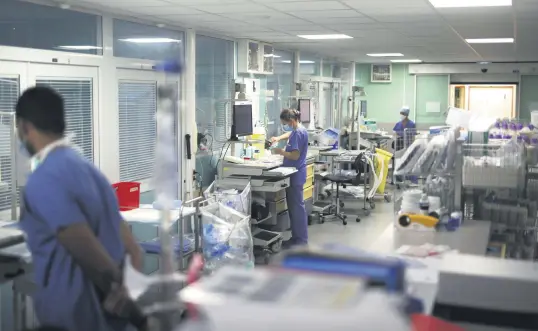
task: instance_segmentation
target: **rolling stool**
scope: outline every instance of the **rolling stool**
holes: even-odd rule
[[[340,208],[344,208],[344,203],[340,200],[339,193],[339,189],[340,185],[359,185],[361,182],[361,173],[364,172],[364,167],[362,163],[362,154],[359,154],[356,158],[353,164],[353,168],[357,170],[357,174],[353,176],[338,175],[330,174],[323,177],[323,180],[326,180],[336,184],[336,189],[335,204],[329,208],[329,213],[320,215],[320,223],[325,223],[325,218],[330,217],[341,220],[343,225],[347,225],[347,216],[342,212],[340,212]],[[356,223],[361,221],[360,217],[356,216]]]

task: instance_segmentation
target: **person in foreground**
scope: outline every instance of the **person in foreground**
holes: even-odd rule
[[[23,195],[20,224],[27,237],[27,244],[32,255],[37,289],[33,299],[35,312],[40,325],[70,331],[122,331],[133,326],[139,329],[145,329],[147,321],[136,305],[129,297],[122,281],[122,266],[128,254],[134,267],[140,269],[142,254],[120,214],[115,193],[105,177],[98,169],[75,150],[64,137],[66,127],[63,98],[53,90],[45,87],[34,87],[25,91],[19,99],[16,108],[17,129],[21,149],[31,156],[32,172],[29,177]]]
[[[292,175],[290,179],[290,186],[286,190],[286,196],[291,226],[291,231],[292,235],[291,239],[283,243],[283,248],[288,248],[295,245],[304,245],[308,243],[308,221],[303,196],[303,188],[306,181],[306,157],[308,149],[308,132],[299,122],[300,115],[298,111],[293,109],[283,109],[280,115],[281,122],[287,132],[280,136],[271,138],[272,142],[277,142],[284,139],[288,139],[287,144],[285,149],[275,148],[274,153],[284,156],[283,167],[295,167],[298,171]]]

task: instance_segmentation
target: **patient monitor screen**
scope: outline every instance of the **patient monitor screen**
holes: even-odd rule
[[[311,109],[310,111],[311,101],[308,99],[300,99],[298,105],[299,105],[300,119],[301,122],[306,123],[310,122],[310,115]]]
[[[253,134],[253,127],[252,104],[237,104],[233,106],[233,124],[235,127],[235,134],[238,136],[245,136]]]

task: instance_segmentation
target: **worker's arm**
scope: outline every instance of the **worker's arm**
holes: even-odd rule
[[[136,327],[141,328],[145,325],[146,321],[144,316],[140,310],[130,298],[123,284],[123,272],[120,265],[111,258],[90,227],[76,197],[78,189],[84,189],[84,185],[72,185],[69,180],[70,176],[56,177],[43,175],[37,178],[33,186],[27,188],[24,193],[27,210],[44,223],[55,233],[58,241],[72,257],[74,261],[81,269],[84,275],[93,283],[106,311],[110,314],[127,319]],[[55,274],[48,277],[55,277]]]
[[[129,225],[125,221],[121,221],[121,233],[122,241],[124,244],[127,254],[130,258],[132,266],[138,271],[142,271],[143,257],[143,252],[141,248],[136,241],[130,230]]]
[[[60,243],[72,257],[76,264],[80,266],[84,274],[94,285],[104,299],[103,303],[106,311],[110,313],[129,320],[134,325],[138,327],[143,327],[146,322],[144,316],[136,304],[132,301],[123,285],[123,271],[111,258],[85,221],[78,221],[71,224],[65,227],[59,227],[57,231],[57,238]]]
[[[289,138],[291,134],[291,132],[285,132],[285,133],[277,137],[275,137],[271,138],[271,141],[274,142],[278,142],[285,139],[289,139]]]
[[[290,159],[294,161],[298,160],[300,156],[300,152],[298,150],[294,150],[290,152],[285,152],[287,151],[282,150],[281,155],[285,156],[283,157],[289,159]]]

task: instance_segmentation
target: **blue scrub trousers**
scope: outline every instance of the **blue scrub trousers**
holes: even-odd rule
[[[303,185],[292,185],[286,189],[286,197],[290,221],[292,236],[290,240],[293,245],[302,245],[308,243],[308,221],[303,196]]]

